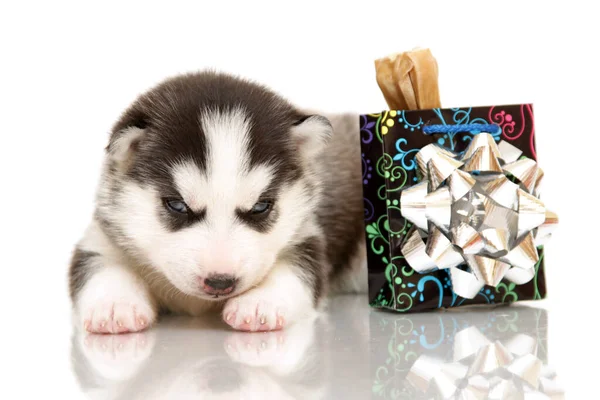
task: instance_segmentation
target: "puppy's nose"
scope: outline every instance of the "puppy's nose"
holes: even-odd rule
[[[236,281],[233,275],[225,274],[216,274],[204,279],[204,289],[207,293],[212,294],[227,294],[233,291]]]

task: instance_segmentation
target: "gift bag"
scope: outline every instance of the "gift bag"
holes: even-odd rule
[[[364,204],[370,304],[374,307],[406,312],[479,304],[494,304],[543,299],[546,295],[543,245],[557,222],[556,214],[548,210],[539,197],[543,171],[537,163],[533,107],[530,103],[479,107],[410,109],[395,109],[360,116]],[[415,90],[396,103],[419,105],[419,97],[436,104],[436,96],[423,96],[419,90]],[[436,89],[422,74],[437,74],[435,66],[400,75],[414,82],[425,80]],[[421,73],[420,77],[411,77],[412,72]],[[411,85],[397,84],[401,89]]]

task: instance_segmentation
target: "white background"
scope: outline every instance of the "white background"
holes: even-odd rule
[[[560,228],[546,249],[549,299],[535,304],[549,309],[549,363],[556,367],[570,398],[585,398],[597,377],[582,364],[598,362],[596,316],[600,279],[597,253],[599,244],[592,226],[598,222],[597,188],[599,155],[597,149],[600,121],[598,98],[598,13],[583,1],[555,2],[369,1],[360,6],[350,2],[276,2],[270,6],[257,1],[234,4],[216,0],[212,2],[166,2],[160,7],[151,2],[97,2],[95,8],[86,2],[1,2],[0,11],[0,231],[2,235],[0,267],[2,389],[22,399],[45,393],[61,393],[63,398],[76,398],[77,388],[69,370],[69,304],[65,277],[71,249],[90,218],[98,170],[111,124],[136,95],[173,73],[213,67],[265,82],[297,104],[332,111],[378,112],[387,108],[374,79],[374,59],[418,46],[430,48],[439,63],[443,107],[533,102],[539,160],[546,173],[542,200],[560,215]]]

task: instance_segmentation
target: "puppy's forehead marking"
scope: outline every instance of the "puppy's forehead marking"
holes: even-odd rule
[[[272,181],[274,170],[273,166],[263,165],[251,165],[249,152],[251,123],[249,116],[240,108],[235,108],[228,112],[208,111],[201,112],[199,120],[201,129],[206,138],[207,148],[206,171],[201,171],[195,163],[185,161],[178,164],[174,167],[174,178],[176,187],[185,200],[192,209],[208,208],[209,215],[221,212],[229,214],[237,207],[250,208]]]
[[[251,122],[250,118],[241,107],[235,107],[228,111],[205,110],[200,112],[200,125],[208,144],[207,175],[214,179],[231,179],[231,177],[240,176],[249,168],[249,156],[248,151],[250,140],[250,136]]]

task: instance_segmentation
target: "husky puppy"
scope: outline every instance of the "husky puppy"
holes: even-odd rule
[[[171,77],[140,96],[120,117],[110,134],[96,198],[95,212],[88,228],[74,250],[69,273],[70,289],[77,324],[90,332],[113,333],[140,331],[152,325],[163,311],[194,316],[212,310],[221,312],[224,321],[236,330],[255,331],[277,330],[319,309],[331,292],[366,291],[366,273],[358,116],[347,114],[326,117],[300,109],[261,84],[211,70]]]

